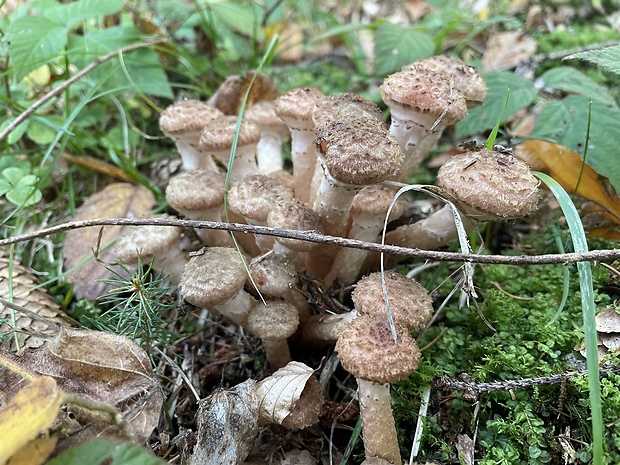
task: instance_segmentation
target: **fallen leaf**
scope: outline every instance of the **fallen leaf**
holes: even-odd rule
[[[483,70],[486,72],[493,70],[508,70],[526,62],[535,54],[537,46],[537,41],[520,31],[508,31],[491,34],[487,42],[487,46],[482,58]]]
[[[8,460],[23,447],[42,433],[46,432],[52,425],[57,415],[63,400],[63,394],[52,377],[42,376],[18,390],[8,403],[0,411],[0,453],[0,463],[4,463]]]
[[[613,195],[605,188],[604,179],[600,176],[589,166],[585,165],[581,175],[582,160],[579,155],[558,144],[539,140],[529,140],[516,147],[514,151],[515,156],[525,161],[535,169],[546,172],[558,182],[567,192],[572,193],[578,184],[578,188],[575,193],[595,203],[598,209],[590,209],[589,213],[600,213],[607,221],[616,225],[620,224],[620,197]],[[597,224],[596,228],[588,228],[588,221],[583,221],[590,236],[606,237],[611,239],[620,237],[620,233],[611,225],[603,225]]]
[[[273,423],[281,424],[290,413],[294,409],[304,390],[308,381],[312,375],[314,370],[302,363],[293,361],[278,370],[270,376],[259,383],[257,387],[257,394],[259,401],[259,406],[261,419]]]
[[[606,333],[620,333],[620,314],[616,312],[613,308],[607,308],[596,314],[595,320],[596,322],[596,328],[597,332]]]
[[[7,465],[39,465],[45,463],[47,459],[51,456],[55,449],[58,438],[56,435],[44,435],[36,438],[31,441],[14,454],[7,463]]]
[[[11,302],[9,289],[12,289],[12,303],[24,309],[23,311],[9,308],[0,302],[0,319],[7,319],[7,322],[0,325],[0,332],[6,332],[10,335],[0,344],[0,348],[14,352],[18,350],[15,338],[14,330],[18,330],[17,337],[20,349],[29,348],[35,348],[40,346],[48,339],[36,335],[46,335],[50,337],[57,334],[60,326],[72,326],[72,321],[60,308],[54,299],[45,288],[39,286],[37,280],[30,270],[16,260],[12,260],[12,273],[9,272],[11,268],[7,257],[0,256],[0,298]],[[12,324],[14,314],[15,325]]]
[[[112,275],[103,264],[94,259],[93,252],[97,245],[101,227],[90,227],[68,231],[64,243],[64,264],[68,272],[68,280],[74,284],[74,292],[76,297],[94,300],[108,290],[110,286],[98,281],[104,279],[110,279]],[[84,220],[97,218],[142,217],[148,215],[155,203],[154,195],[146,187],[132,185],[127,183],[114,183],[89,197],[77,210],[75,220]],[[114,240],[123,234],[125,227],[119,226],[106,226],[101,234],[100,251],[99,259],[104,263],[113,264],[115,254],[112,247],[108,247]],[[123,274],[123,269],[112,264],[119,273]]]
[[[13,360],[26,370],[54,378],[59,386],[65,393],[78,395],[115,406],[131,425],[136,441],[143,444],[158,424],[163,399],[158,380],[154,374],[146,352],[128,338],[108,333],[88,330],[62,329],[59,335],[42,347],[26,352]],[[127,439],[126,432],[119,427],[110,423],[109,415],[98,411],[94,411],[69,403],[66,414],[73,419],[74,425],[63,425],[61,430],[66,437],[59,441],[57,452],[96,437],[120,438]],[[12,397],[19,386],[19,378],[13,373],[0,369],[0,396]]]

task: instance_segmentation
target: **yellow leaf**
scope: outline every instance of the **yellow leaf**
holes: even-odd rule
[[[50,80],[51,76],[50,70],[47,65],[43,65],[29,73],[24,79],[24,81],[28,87],[34,88],[35,87],[42,87],[48,84]]]
[[[558,144],[537,140],[531,140],[519,145],[515,150],[515,156],[527,162],[535,169],[547,172],[552,177],[569,193],[575,193],[596,204],[596,208],[607,221],[616,224],[620,224],[620,197],[609,192],[605,186],[605,179],[597,174],[591,167],[585,165],[580,179],[582,160],[579,155]],[[589,229],[589,234],[610,239],[618,238],[618,232],[612,228],[596,226]],[[595,210],[590,207],[586,213],[591,213]]]
[[[7,465],[39,465],[44,463],[54,451],[59,437],[46,435],[32,440],[13,455],[8,462]]]
[[[0,464],[4,463],[24,446],[44,432],[53,424],[63,401],[63,393],[58,387],[54,379],[47,376],[42,376],[22,388],[8,403],[0,412]]]

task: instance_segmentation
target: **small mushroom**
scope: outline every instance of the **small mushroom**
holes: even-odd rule
[[[291,303],[284,301],[273,301],[269,300],[266,305],[260,304],[256,305],[250,313],[247,319],[247,329],[263,340],[263,348],[268,362],[272,369],[277,369],[282,367],[289,363],[291,359],[287,338],[291,336],[296,330],[299,325],[299,317],[297,308]]]
[[[310,198],[310,183],[316,166],[317,154],[314,142],[314,124],[312,120],[312,114],[315,106],[325,95],[316,88],[305,87],[292,89],[279,97],[275,101],[275,112],[287,125],[291,134],[291,155],[293,166],[293,172],[295,188],[295,197],[302,202],[308,203]]]
[[[137,263],[139,255],[143,264],[153,261],[153,270],[169,273],[170,281],[175,284],[179,284],[183,269],[188,260],[180,248],[181,228],[166,226],[143,225],[131,229],[129,233],[121,238],[114,247],[117,259],[124,263]],[[174,218],[169,215],[158,215],[154,218]]]
[[[200,135],[199,146],[200,151],[214,157],[225,166],[229,165],[230,154],[236,137],[237,143],[231,177],[233,181],[242,179],[247,176],[258,174],[258,167],[256,161],[256,146],[260,139],[260,130],[255,124],[248,121],[242,121],[237,134],[237,116],[224,116],[210,122],[205,126]]]
[[[379,457],[395,464],[402,464],[394,418],[391,409],[390,384],[406,378],[417,368],[421,354],[415,342],[402,326],[396,325],[398,338],[395,342],[386,319],[366,315],[357,318],[341,331],[336,347],[343,368],[355,376],[358,384],[358,394],[365,452],[367,457]]]
[[[244,264],[237,250],[233,248],[219,247],[210,247],[191,257],[184,269],[179,286],[181,296],[188,302],[196,306],[213,310],[233,322],[241,326],[245,326],[249,314],[256,302],[243,288],[247,277]]]
[[[166,108],[162,113],[159,120],[160,129],[164,134],[175,141],[179,153],[183,161],[183,170],[192,170],[202,168],[217,172],[217,167],[209,155],[202,152],[199,147],[200,134],[204,127],[212,120],[223,117],[223,113],[203,101],[189,99],[178,101]]]
[[[418,68],[406,68],[401,71],[387,77],[381,86],[382,99],[390,109],[391,119],[390,132],[397,140],[405,154],[405,159],[399,173],[398,178],[401,182],[407,182],[438,139],[444,128],[463,119],[467,113],[467,107],[464,97],[451,85],[450,80],[441,74]]]

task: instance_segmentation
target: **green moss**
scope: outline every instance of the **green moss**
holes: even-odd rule
[[[420,399],[421,390],[435,372],[454,376],[467,372],[477,383],[538,377],[574,370],[567,358],[582,338],[582,319],[578,277],[573,266],[570,270],[570,290],[566,305],[554,324],[548,325],[556,312],[562,297],[563,269],[562,265],[529,266],[479,265],[475,282],[479,289],[479,305],[485,316],[497,331],[493,332],[484,324],[473,307],[458,308],[456,303],[449,305],[443,312],[443,316],[419,342],[420,346],[426,345],[444,331],[440,338],[425,352],[417,374],[395,388],[395,410],[398,423],[409,441],[415,426],[417,407],[412,408],[411,399]],[[559,384],[511,392],[502,391],[481,395],[478,416],[480,454],[481,464],[532,464],[559,463],[562,453],[552,436],[559,434],[566,425],[580,425],[572,434],[577,439],[587,443],[589,426],[583,419],[588,400],[587,390],[577,395],[584,403],[568,414],[558,415],[558,411],[563,408]],[[434,404],[429,411],[422,446],[423,456],[441,456],[445,460],[458,460],[453,446],[455,434],[468,434],[471,438],[474,427],[474,406],[462,400],[460,392],[443,392],[444,402]],[[608,273],[604,268],[594,266],[593,270],[595,290],[607,281]],[[620,391],[616,394],[612,383],[604,393],[618,405],[617,415],[611,408],[610,418],[620,416]],[[603,305],[609,302],[609,296],[596,293],[596,300]],[[615,431],[611,431],[610,445],[615,442]]]

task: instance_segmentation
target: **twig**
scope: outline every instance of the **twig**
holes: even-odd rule
[[[166,39],[160,38],[151,41],[130,45],[96,58],[93,62],[78,72],[62,84],[45,94],[19,115],[15,119],[12,123],[7,126],[0,134],[0,141],[4,140],[5,138],[33,113],[50,100],[61,93],[70,86],[76,82],[98,66],[121,54],[138,49],[166,42]]]
[[[88,227],[117,225],[122,226],[141,226],[145,225],[166,226],[188,228],[224,230],[236,232],[259,234],[326,244],[410,257],[414,257],[428,260],[495,264],[518,265],[562,264],[567,265],[579,262],[591,261],[614,260],[620,259],[620,249],[611,249],[591,251],[583,253],[548,254],[528,256],[479,255],[416,249],[397,246],[391,246],[331,236],[324,235],[311,231],[288,230],[243,224],[218,222],[155,218],[104,218],[69,222],[5,239],[0,239],[0,247],[30,240],[66,231]]]
[[[434,379],[432,383],[432,387],[437,390],[454,390],[465,391],[477,396],[484,393],[488,393],[496,391],[505,391],[515,389],[525,389],[540,385],[561,384],[564,380],[580,376],[585,376],[588,374],[587,370],[576,371],[542,377],[538,377],[487,383],[479,383],[463,381],[445,376],[441,376]],[[616,366],[609,368],[600,370],[601,376],[610,373],[620,373],[620,366]]]

